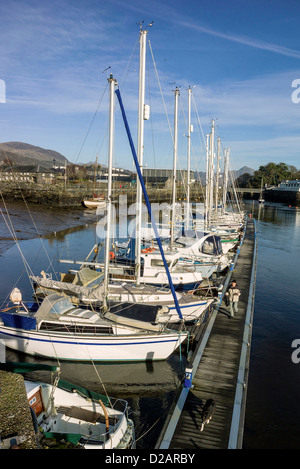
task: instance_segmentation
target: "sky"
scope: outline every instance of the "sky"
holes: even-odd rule
[[[191,169],[205,172],[205,152],[206,138],[214,119],[216,136],[221,138],[220,164],[222,168],[225,149],[230,149],[230,168],[237,170],[244,166],[257,169],[271,161],[277,163],[282,162],[300,169],[300,3],[296,0],[190,0],[186,3],[179,0],[7,0],[0,3],[0,142],[19,141],[53,150],[62,154],[72,163],[98,162],[107,165],[108,143],[108,78],[111,72],[118,83],[135,146],[137,138],[139,43],[139,28],[147,29],[146,85],[145,102],[150,105],[150,119],[145,122],[144,153],[144,166],[150,168],[173,168],[174,88],[180,88],[178,123],[178,169],[187,169],[187,140],[188,88],[192,88],[191,122],[193,126],[191,137]],[[115,113],[114,166],[133,170],[132,158],[119,107],[116,101]]]

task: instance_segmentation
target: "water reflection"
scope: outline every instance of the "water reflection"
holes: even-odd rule
[[[270,202],[266,202],[263,204],[258,204],[256,200],[252,202],[246,202],[244,206],[248,214],[251,214],[256,220],[277,225],[300,225],[300,208],[295,207],[282,204],[278,204]]]
[[[84,387],[92,391],[127,400],[130,406],[129,417],[134,421],[137,444],[137,449],[150,449],[154,447],[166,418],[177,389],[181,384],[184,370],[186,363],[185,358],[176,352],[166,361],[143,363],[101,364],[70,362],[58,362],[54,360],[42,359],[29,356],[7,349],[7,361],[38,363],[57,365],[61,367],[61,379]],[[24,375],[32,379],[51,383],[51,375],[45,371],[37,371]]]

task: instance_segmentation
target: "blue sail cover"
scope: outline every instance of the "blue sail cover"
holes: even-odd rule
[[[4,326],[19,329],[27,330],[31,330],[36,329],[36,318],[25,316],[18,314],[0,312],[0,317],[4,325]]]

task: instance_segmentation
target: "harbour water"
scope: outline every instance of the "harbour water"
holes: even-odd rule
[[[257,220],[258,236],[258,260],[253,331],[244,440],[244,448],[277,449],[298,449],[300,445],[300,409],[299,405],[300,385],[300,364],[292,362],[292,354],[295,350],[292,346],[293,341],[300,338],[299,278],[300,242],[300,208],[290,207],[285,205],[267,203],[263,206],[256,206],[254,213]]]
[[[266,203],[263,207],[252,201],[245,204],[245,208],[257,221],[258,245],[258,260],[254,320],[244,438],[244,449],[270,448],[297,449],[300,442],[298,397],[300,389],[300,364],[292,362],[292,342],[300,337],[300,327],[298,293],[298,280],[300,233],[300,209],[277,204]],[[153,449],[186,364],[186,356],[179,351],[163,362],[107,365],[70,363],[61,362],[61,378],[100,392],[104,390],[112,396],[126,398],[129,402],[136,429],[137,448]],[[9,293],[15,285],[22,291],[24,299],[30,299],[32,294],[28,273],[39,274],[41,270],[66,271],[71,265],[60,264],[57,259],[72,259],[83,260],[88,254],[94,243],[98,241],[94,224],[75,228],[74,223],[67,231],[58,233],[59,223],[55,224],[57,233],[43,238],[24,239],[21,231],[28,231],[30,223],[20,224],[20,216],[18,230],[19,247],[4,240],[0,241],[0,304],[6,304]],[[7,350],[7,360],[36,362],[34,358]],[[47,376],[40,373],[37,378],[47,380]],[[86,212],[85,217],[91,221],[92,213]],[[43,363],[54,363],[45,359]],[[1,219],[1,226],[6,230]],[[70,212],[69,217],[75,216]],[[38,213],[36,220],[38,226]]]

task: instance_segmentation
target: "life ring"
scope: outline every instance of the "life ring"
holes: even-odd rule
[[[109,259],[112,260],[115,258],[115,254],[113,252],[109,252]]]
[[[142,251],[140,252],[145,253],[149,253],[155,251],[155,248],[149,248],[151,247],[142,249]]]

